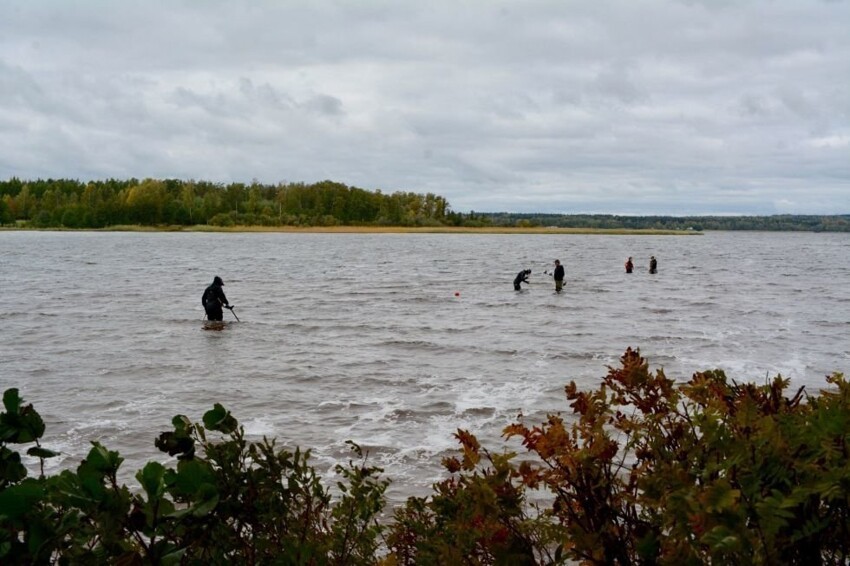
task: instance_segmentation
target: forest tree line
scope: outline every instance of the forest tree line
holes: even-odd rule
[[[624,216],[605,214],[577,214],[454,212],[444,197],[428,193],[371,191],[327,180],[311,184],[299,183],[261,184],[256,182],[223,184],[204,181],[168,179],[113,179],[84,182],[69,179],[23,180],[12,178],[0,183],[0,225],[21,227],[82,229],[126,225],[161,226],[166,225],[185,226],[200,225],[225,226],[435,226],[606,229],[637,229],[694,231],[731,230],[850,232],[850,215],[695,216]]]
[[[695,231],[726,230],[842,232],[850,232],[850,215],[792,215],[788,214],[763,216],[624,216],[601,214],[567,214],[473,213],[473,222],[483,226],[557,227],[566,228],[599,229],[639,229]]]
[[[363,225],[436,226],[459,221],[459,216],[452,213],[446,199],[431,193],[395,192],[389,194],[352,187],[333,181],[322,181],[314,184],[294,183],[272,185],[235,183],[221,184],[203,181],[165,179],[81,181],[64,179],[25,181],[13,178],[7,181],[0,181],[0,224],[15,224],[41,228],[99,228],[121,225],[305,226]]]

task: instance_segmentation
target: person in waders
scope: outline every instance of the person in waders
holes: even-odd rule
[[[555,287],[556,293],[560,293],[563,287],[563,283],[565,275],[565,271],[563,267],[558,259],[554,260],[555,266],[553,276],[555,283]]]
[[[213,321],[223,321],[223,316],[222,305],[226,308],[232,308],[229,303],[224,293],[222,288],[224,284],[222,280],[219,276],[215,276],[213,282],[205,290],[202,296],[202,301],[208,320]]]
[[[528,283],[528,277],[531,273],[531,269],[525,269],[527,270],[520,271],[517,275],[513,282],[514,288],[517,292],[521,290],[521,283]]]

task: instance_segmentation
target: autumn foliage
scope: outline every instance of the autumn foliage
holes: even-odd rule
[[[846,564],[850,558],[850,386],[841,374],[831,375],[822,391],[789,390],[789,380],[777,377],[763,384],[737,383],[718,371],[699,372],[685,383],[667,378],[662,370],[651,371],[639,352],[629,349],[593,391],[580,391],[573,382],[564,388],[569,409],[538,424],[514,423],[504,430],[505,437],[522,445],[514,453],[490,452],[468,431],[458,430],[459,452],[443,461],[447,474],[428,497],[412,497],[396,509],[387,509],[384,494],[388,481],[355,444],[355,459],[335,469],[339,482],[330,490],[309,464],[309,453],[277,449],[273,441],[249,442],[235,418],[219,404],[204,415],[203,425],[178,415],[156,445],[176,459],[172,466],[150,462],[136,476],[142,488],[132,491],[115,480],[121,457],[96,443],[78,469],[50,477],[30,477],[14,445],[32,444],[27,453],[35,462],[55,455],[38,444],[45,428],[37,412],[11,389],[4,395],[5,412],[0,415],[0,563],[108,563],[383,564]]]

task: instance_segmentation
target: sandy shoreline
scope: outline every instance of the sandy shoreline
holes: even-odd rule
[[[247,233],[324,233],[381,234],[386,233],[409,234],[553,234],[644,235],[701,235],[703,232],[691,231],[642,229],[605,229],[542,227],[533,228],[525,227],[408,227],[394,226],[333,226],[327,227],[263,226],[239,226],[223,227],[203,225],[187,226],[154,226],[120,225],[97,229],[72,229],[60,228],[42,229],[46,231],[84,231],[107,232],[119,231],[146,232],[194,232]],[[0,230],[40,230],[32,228],[15,228],[5,227]]]

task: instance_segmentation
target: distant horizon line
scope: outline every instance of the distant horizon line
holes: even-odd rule
[[[642,214],[599,212],[573,212],[569,213],[553,212],[517,212],[501,211],[497,212],[489,211],[479,211],[470,210],[476,215],[510,215],[533,216],[606,216],[636,218],[658,217],[667,218],[710,218],[714,217],[725,218],[743,217],[750,218],[775,217],[779,216],[784,217],[850,217],[850,212],[825,214],[817,213],[765,213],[761,214],[751,213],[704,213],[682,214],[670,214],[652,213]]]

